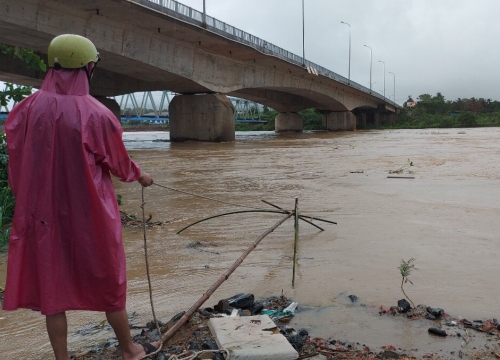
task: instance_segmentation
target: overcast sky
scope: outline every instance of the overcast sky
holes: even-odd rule
[[[370,86],[370,51],[365,44],[373,48],[372,88],[383,94],[384,84],[384,65],[378,60],[385,61],[386,85],[386,96],[392,98],[394,90],[394,72],[396,79],[396,101],[401,104],[411,94],[414,98],[425,93],[434,95],[440,91],[449,101],[459,98],[482,97],[500,101],[500,1],[496,0],[305,0],[305,50],[306,58],[343,76],[348,77],[349,55],[349,27],[340,21],[351,24],[351,79],[366,87]],[[301,56],[302,52],[302,0],[206,0],[207,14]],[[204,0],[183,0],[179,1],[202,12]]]

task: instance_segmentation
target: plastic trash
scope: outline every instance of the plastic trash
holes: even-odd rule
[[[274,310],[263,309],[260,314],[267,315],[274,321],[278,321],[279,320],[283,321],[290,320],[291,317],[293,317],[295,311],[298,305],[298,303],[296,302],[292,302],[289,306],[282,311]]]
[[[294,313],[298,305],[298,302],[292,302],[288,307],[283,310],[283,312],[287,312],[288,311]]]
[[[428,331],[430,333],[439,336],[444,337],[448,336],[447,335],[446,331],[440,329],[434,328],[429,328]]]

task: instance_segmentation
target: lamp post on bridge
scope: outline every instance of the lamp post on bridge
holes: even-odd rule
[[[349,26],[349,57],[348,74],[348,79],[350,82],[350,76],[351,58],[351,28],[350,24],[343,21],[341,21],[341,23]]]
[[[393,99],[394,103],[396,103],[396,93],[395,88],[396,90],[395,86],[396,88],[396,77],[394,73],[392,72],[390,72],[388,73],[392,74],[394,78],[393,93],[394,98]]]
[[[383,61],[379,61],[381,60],[377,61],[380,62],[384,64],[384,91],[383,89],[384,94],[384,98],[386,97],[385,93],[386,89],[386,85],[385,80],[386,76],[385,75],[385,62]]]
[[[370,91],[372,91],[372,48],[370,46],[366,45],[363,45],[366,47],[370,49]]]
[[[207,1],[203,0],[203,25],[205,29],[207,27],[206,18],[206,2]]]
[[[305,27],[304,4],[304,0],[302,0],[302,15],[303,39],[303,66],[305,67],[305,31]]]

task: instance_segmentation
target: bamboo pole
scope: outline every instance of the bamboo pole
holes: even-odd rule
[[[317,228],[322,231],[326,231],[324,229],[310,221],[305,219],[304,216],[300,215],[299,214],[299,218],[304,221]],[[283,211],[287,213],[290,213],[290,211],[288,211],[280,207],[265,200],[260,200],[263,202],[267,204]]]
[[[205,218],[195,222],[185,227],[177,232],[177,234],[179,234],[190,227],[199,223],[212,219],[228,215],[253,212],[276,213],[281,214],[285,214],[289,213],[285,211],[263,210],[241,210],[239,211],[235,211],[216,215]]]
[[[273,226],[267,230],[257,238],[254,242],[227,271],[224,275],[223,274],[213,286],[190,308],[174,326],[170,329],[163,335],[162,340],[164,343],[174,335],[175,333],[199,308],[215,291],[223,282],[227,280],[234,271],[243,261],[251,251],[255,249],[262,239],[263,239],[272,232],[294,214],[288,214],[284,217]]]
[[[292,288],[294,288],[295,282],[295,271],[296,267],[297,251],[297,246],[299,234],[299,221],[298,202],[298,198],[296,198],[295,201],[295,206],[294,213],[293,211],[295,221],[294,225],[295,231],[294,248],[293,259],[293,271],[292,284]]]
[[[306,217],[312,220],[316,220],[332,224],[336,224],[334,225],[338,224],[335,222],[323,219],[314,217],[310,217],[308,216]]]
[[[267,204],[280,210],[285,211],[288,213],[290,212],[280,207],[265,200],[260,200],[263,202]]]
[[[305,219],[304,216],[300,215],[299,214],[299,219],[317,228],[322,231],[326,231],[324,229],[310,221]]]

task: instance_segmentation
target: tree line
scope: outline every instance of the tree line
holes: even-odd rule
[[[435,95],[423,94],[414,99],[410,96],[392,122],[376,125],[368,125],[368,129],[401,128],[448,128],[500,126],[500,101],[481,98],[459,98],[455,100],[446,100],[443,94],[439,92]],[[260,119],[267,121],[267,124],[258,125],[236,124],[236,130],[274,131],[274,119],[279,113],[271,109],[265,107]],[[303,119],[304,130],[325,130],[320,113],[313,109],[307,109],[299,112]]]
[[[478,98],[459,98],[455,100],[446,100],[443,94],[439,92],[435,95],[423,94],[417,97],[416,101],[410,96],[393,123],[380,125],[381,127],[414,128],[439,128],[500,126],[500,101],[490,99]]]

